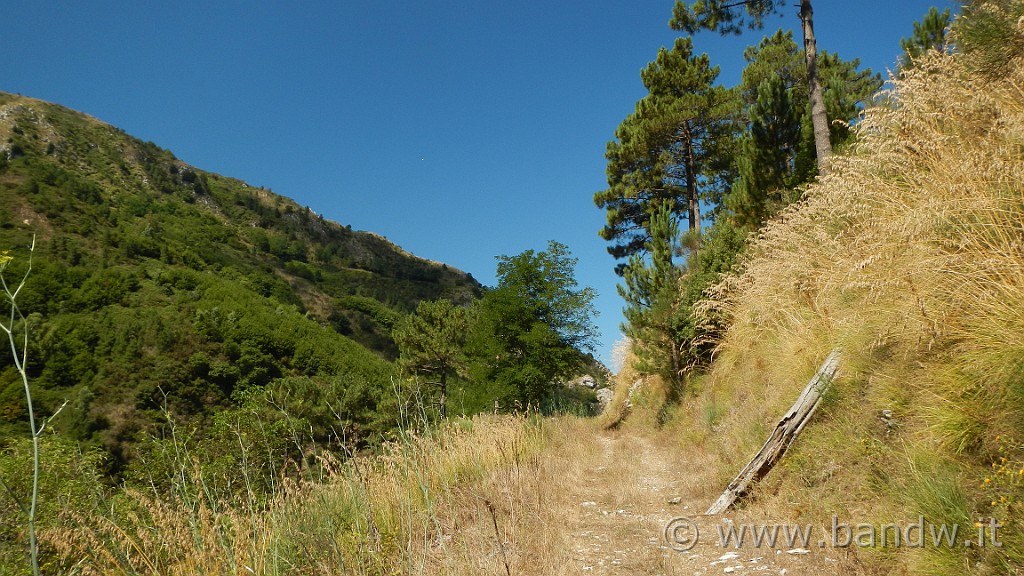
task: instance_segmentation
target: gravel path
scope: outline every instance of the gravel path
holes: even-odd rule
[[[571,492],[568,496],[578,503],[575,516],[567,520],[567,529],[572,531],[572,563],[577,573],[591,575],[666,575],[765,574],[793,576],[807,574],[854,574],[858,572],[845,551],[818,547],[822,527],[814,527],[814,539],[808,550],[798,544],[790,547],[781,535],[775,547],[747,545],[739,549],[721,545],[719,530],[728,530],[730,521],[736,526],[757,521],[736,516],[707,518],[701,514],[711,502],[708,489],[695,489],[708,473],[693,462],[677,461],[660,446],[665,441],[629,432],[602,432],[594,440],[599,446],[594,458],[579,470],[579,478],[566,478],[565,489]],[[696,545],[688,551],[675,551],[665,537],[667,523],[681,517],[693,519],[700,532]],[[672,533],[680,540],[692,536],[693,532],[682,528]],[[694,493],[703,495],[698,499],[691,498]]]

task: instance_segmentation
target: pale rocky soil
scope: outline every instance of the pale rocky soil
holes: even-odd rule
[[[724,486],[709,486],[707,464],[672,453],[664,447],[666,440],[630,431],[597,432],[594,456],[574,471],[579,477],[565,479],[560,488],[568,492],[564,498],[576,503],[575,512],[565,523],[571,558],[571,573],[590,575],[668,575],[765,574],[793,576],[807,574],[858,574],[861,568],[845,549],[818,548],[825,527],[815,527],[812,549],[791,549],[783,541],[776,549],[747,546],[741,549],[721,546],[716,527],[730,520],[738,523],[758,521],[739,513],[727,519],[701,516],[703,512]],[[667,522],[682,515],[694,519],[701,532],[697,545],[690,551],[678,552],[669,547],[664,534]]]

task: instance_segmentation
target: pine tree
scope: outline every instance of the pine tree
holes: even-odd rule
[[[621,259],[643,252],[650,237],[650,214],[653,206],[666,206],[674,214],[685,215],[689,229],[699,234],[701,226],[700,200],[717,201],[727,188],[729,179],[729,155],[721,152],[730,146],[735,130],[732,119],[736,109],[734,93],[724,88],[712,85],[718,74],[718,67],[712,67],[706,54],[694,55],[690,38],[678,38],[671,50],[662,47],[656,58],[640,74],[649,94],[637,103],[635,112],[626,118],[615,132],[615,140],[609,143],[606,154],[609,188],[594,195],[596,206],[607,210],[607,223],[600,233],[604,239],[618,242],[607,249],[613,256]],[[626,266],[621,265],[617,269],[621,274]]]
[[[791,90],[787,90],[782,77],[774,76],[762,82],[758,88],[758,96],[749,109],[750,127],[742,139],[736,161],[738,177],[726,201],[726,206],[734,214],[737,224],[755,230],[772,210],[772,206],[782,203],[781,193],[793,182],[796,164],[796,158],[801,136],[801,113],[795,102]]]
[[[676,0],[670,27],[692,34],[699,30],[718,31],[723,34],[738,33],[746,26],[751,29],[762,29],[765,18],[785,5],[785,0],[696,0],[692,5],[682,0]],[[817,51],[813,25],[813,8],[810,0],[800,0],[799,16],[803,34],[808,89],[818,170],[823,174],[828,174],[828,159],[832,152],[829,136],[830,132],[822,85],[818,71]]]
[[[804,58],[790,32],[780,31],[745,51],[746,66],[739,91],[744,101],[748,130],[741,140],[736,159],[737,178],[725,202],[737,224],[751,231],[795,197],[790,191],[814,176],[814,141]],[[881,86],[881,78],[869,70],[858,70],[858,59],[847,61],[823,51],[818,59],[825,87],[824,96],[830,128],[830,142],[834,147],[843,144],[850,136],[848,123],[855,120],[861,108]]]
[[[681,354],[682,345],[674,328],[676,313],[676,302],[681,269],[672,261],[680,235],[677,218],[667,204],[650,208],[650,237],[645,245],[649,260],[638,254],[632,254],[623,275],[623,283],[618,286],[618,292],[625,301],[623,331],[634,343],[633,348],[638,360],[636,368],[643,372],[659,374],[675,385],[679,384],[683,369]]]
[[[400,321],[393,330],[393,337],[400,350],[399,364],[406,373],[423,376],[433,380],[427,383],[437,388],[439,416],[443,421],[446,417],[448,378],[457,374],[466,364],[465,348],[468,329],[468,320],[466,310],[456,306],[448,300],[441,299],[434,301],[421,301],[417,307],[416,312]]]
[[[945,50],[946,34],[951,23],[951,17],[949,8],[940,13],[937,7],[932,6],[921,22],[914,22],[913,27],[913,34],[908,38],[902,39],[900,44],[904,52],[900,59],[899,66],[901,71],[913,68],[915,60],[928,51],[933,50],[941,51]]]

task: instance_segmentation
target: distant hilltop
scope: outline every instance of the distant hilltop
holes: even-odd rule
[[[32,276],[18,303],[33,318],[31,359],[43,413],[51,413],[65,398],[74,398],[53,425],[86,442],[99,442],[119,456],[154,422],[165,403],[177,414],[202,419],[249,388],[292,376],[328,378],[344,373],[355,393],[348,420],[355,434],[374,427],[376,386],[382,386],[397,350],[390,336],[391,324],[423,300],[445,298],[464,305],[481,295],[481,285],[468,274],[446,265],[414,256],[376,233],[354,231],[271,191],[189,165],[152,142],[144,142],[90,116],[40,100],[0,92],[0,250],[12,250],[15,268],[27,261],[31,236],[37,239]],[[0,380],[0,412],[11,427],[26,413],[9,377]]]

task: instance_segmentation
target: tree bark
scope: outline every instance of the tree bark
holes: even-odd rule
[[[439,413],[441,421],[446,420],[447,388],[447,373],[443,369],[440,375],[439,394]]]
[[[796,402],[781,420],[760,450],[732,482],[705,514],[709,515],[720,514],[729,508],[741,496],[747,493],[752,485],[765,476],[780,459],[799,434],[810,419],[820,403],[823,395],[830,385],[839,365],[840,355],[839,350],[833,350],[805,388]]]
[[[696,160],[693,147],[693,135],[691,130],[689,121],[683,123],[686,170],[686,181],[689,225],[689,230],[695,230],[699,236],[701,229],[701,219],[699,201],[699,193],[696,174]]]
[[[820,79],[818,75],[816,42],[813,29],[813,9],[810,0],[801,0],[799,14],[802,25],[803,37],[808,76],[809,94],[814,137],[819,174],[828,175],[830,168],[830,157],[832,152],[829,126]]]

